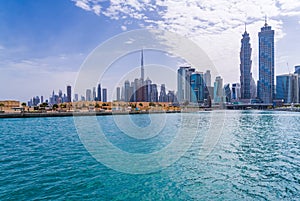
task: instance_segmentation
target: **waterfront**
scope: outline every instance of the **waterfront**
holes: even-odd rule
[[[97,118],[106,136],[113,144],[121,149],[131,153],[148,153],[160,150],[165,146],[171,143],[175,136],[174,132],[181,124],[182,115],[196,115],[200,120],[197,134],[191,146],[181,158],[169,167],[153,173],[136,175],[122,173],[108,168],[95,160],[86,150],[79,138],[74,124],[73,117],[11,119],[0,119],[0,200],[35,200],[40,199],[65,200],[194,200],[300,200],[300,130],[299,126],[300,114],[291,112],[255,111],[224,111],[201,112],[196,114],[166,114],[165,128],[158,135],[146,140],[138,140],[127,136],[119,130],[114,122],[114,116],[82,117],[75,117],[84,120],[88,118]],[[205,159],[198,157],[212,119],[219,119],[224,120],[224,127],[215,147]],[[131,115],[131,120],[141,127],[146,127],[151,122],[148,113],[139,115]],[[151,117],[158,118],[163,114],[151,114]]]

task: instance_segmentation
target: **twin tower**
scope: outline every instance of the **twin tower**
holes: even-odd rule
[[[274,30],[271,29],[271,26],[267,25],[267,19],[264,26],[260,29],[262,30],[258,33],[259,39],[259,56],[258,54],[259,62],[259,79],[257,83],[257,97],[261,102],[266,103],[272,103],[275,98],[274,72]],[[249,99],[253,98],[253,87],[251,87],[253,81],[251,70],[252,62],[251,57],[252,49],[250,43],[250,39],[249,35],[245,29],[241,42],[240,61],[240,68],[241,76],[240,74],[241,92],[241,99]]]

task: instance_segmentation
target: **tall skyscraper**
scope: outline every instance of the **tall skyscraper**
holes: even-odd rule
[[[200,103],[204,101],[204,92],[205,86],[204,81],[204,77],[203,73],[197,72],[193,73],[192,72],[190,85],[191,87],[191,102],[196,103]]]
[[[159,98],[159,102],[167,102],[167,96],[166,91],[165,84],[161,84],[160,94]]]
[[[204,80],[205,84],[207,87],[211,87],[211,75],[210,70],[207,70],[204,75]]]
[[[179,68],[177,72],[177,98],[180,103],[184,102],[185,101],[191,101],[191,91],[190,82],[192,73],[195,72],[195,69],[190,67],[191,66],[183,66]]]
[[[104,88],[102,89],[103,101],[103,102],[107,102],[107,90],[108,89]]]
[[[143,48],[141,51],[141,78],[143,82],[144,80],[144,61],[143,52]]]
[[[251,87],[250,85],[252,77],[251,68],[252,63],[251,56],[252,49],[250,43],[250,39],[249,35],[246,30],[246,24],[245,26],[245,31],[241,40],[240,60],[240,72],[241,94],[241,98],[244,99],[250,99],[251,97]]]
[[[271,29],[271,26],[268,25],[266,19],[264,27],[261,28],[261,33],[260,31],[258,35],[259,37],[259,78],[257,86],[258,87],[257,94],[259,99],[264,103],[272,103],[274,96],[274,42],[274,30]]]
[[[124,100],[125,102],[129,102],[130,101],[132,93],[131,95],[130,90],[130,83],[127,79],[124,84]]]
[[[116,100],[119,101],[121,100],[121,92],[120,87],[117,87],[116,90]]]
[[[221,76],[217,76],[214,83],[214,101],[215,103],[219,103],[223,102],[224,91],[223,90],[223,78],[222,80]]]
[[[91,89],[87,89],[86,91],[86,95],[85,100],[87,101],[91,101],[92,97],[92,93]]]
[[[97,91],[97,100],[100,101],[101,101],[101,84],[98,84]]]
[[[93,87],[92,100],[93,101],[97,100],[96,89],[96,87]]]
[[[68,103],[72,102],[72,97],[71,90],[71,86],[67,86],[67,102],[70,102]]]
[[[150,100],[150,102],[158,102],[158,94],[157,85],[155,84],[151,84]]]

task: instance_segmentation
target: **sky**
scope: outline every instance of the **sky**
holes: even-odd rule
[[[164,0],[45,0],[41,1],[31,0],[0,0],[0,100],[14,99],[15,100],[26,101],[35,96],[43,96],[47,99],[52,92],[61,89],[65,92],[67,85],[74,85],[82,64],[94,49],[103,43],[119,34],[138,29],[157,29],[170,31],[185,37],[194,42],[206,53],[213,63],[219,75],[223,77],[225,83],[239,82],[239,62],[240,41],[245,30],[245,22],[250,36],[250,41],[252,48],[252,71],[255,81],[258,77],[258,33],[263,25],[266,15],[268,23],[275,32],[275,75],[294,72],[294,66],[300,64],[300,0]],[[109,78],[120,75],[125,69],[129,72],[134,72],[140,64],[140,53],[130,53],[127,57],[115,62],[110,71],[101,82],[102,86],[108,88],[109,94],[113,93],[116,82]],[[163,65],[176,71],[180,64],[175,62],[173,57],[164,53],[160,54],[145,50],[146,75],[151,72],[152,63]],[[176,90],[176,72],[172,77],[152,75],[151,79],[159,84],[168,83],[168,89]],[[167,77],[173,81],[166,81]]]

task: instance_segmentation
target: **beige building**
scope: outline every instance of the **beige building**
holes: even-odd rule
[[[20,106],[20,101],[10,100],[3,100],[5,101],[0,101],[0,110],[5,111],[9,111],[14,109],[12,108],[19,108]]]

